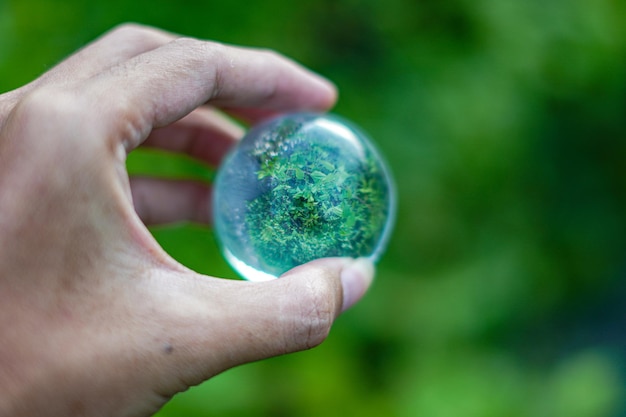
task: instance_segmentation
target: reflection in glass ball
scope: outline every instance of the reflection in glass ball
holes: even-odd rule
[[[273,279],[296,266],[321,257],[368,257],[374,261],[380,257],[390,233],[395,211],[395,194],[388,169],[371,143],[359,129],[345,120],[333,115],[297,113],[277,117],[253,127],[224,161],[218,172],[214,186],[214,224],[224,255],[233,268],[246,279],[256,281]]]

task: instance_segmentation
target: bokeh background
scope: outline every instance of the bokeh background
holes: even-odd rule
[[[0,91],[6,91],[30,81],[70,53],[113,26],[126,21],[140,22],[191,36],[278,50],[335,81],[342,95],[335,111],[361,125],[373,137],[394,170],[400,199],[397,226],[386,256],[380,263],[375,285],[364,301],[339,319],[327,341],[317,349],[236,368],[176,397],[157,416],[526,417],[626,417],[626,2],[618,0],[305,0],[104,1],[0,0]],[[236,278],[219,254],[210,227],[183,224],[152,229],[156,237],[175,258],[201,273]],[[211,169],[177,156],[145,152],[132,155],[128,163],[130,172],[211,180]]]

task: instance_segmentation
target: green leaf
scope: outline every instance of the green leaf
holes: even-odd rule
[[[336,166],[329,162],[325,160],[321,160],[320,163],[320,164],[330,172],[332,172],[336,170]]]
[[[312,179],[316,182],[318,182],[326,177],[327,174],[325,174],[322,172],[318,170],[315,170],[317,171],[313,171],[310,175]]]
[[[329,213],[338,217],[341,217],[343,213],[343,209],[342,208],[338,206],[333,206],[335,207],[331,207],[328,211]]]

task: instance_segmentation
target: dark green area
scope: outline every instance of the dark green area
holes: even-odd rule
[[[376,283],[363,302],[339,319],[325,344],[315,350],[237,368],[177,397],[159,416],[491,417],[620,417],[625,415],[626,280],[626,3],[620,0],[309,0],[287,3],[283,0],[249,1],[106,1],[0,0],[0,91],[27,83],[72,51],[118,23],[131,19],[187,35],[278,50],[337,82],[341,98],[335,111],[362,126],[376,141],[396,177],[399,199],[397,226],[387,252],[379,265]],[[235,277],[221,258],[208,227],[176,225],[153,230],[164,248],[190,267],[208,274]],[[167,175],[188,176],[205,181],[212,177],[209,169],[178,159]],[[153,155],[136,154],[132,159],[131,171],[163,175],[161,163],[150,162]]]
[[[270,132],[262,133],[252,152],[257,167],[256,176],[265,191],[247,203],[246,228],[252,245],[269,272],[279,275],[296,266],[321,257],[347,256],[351,257],[372,256],[383,234],[389,210],[390,192],[385,181],[383,168],[370,150],[366,149],[363,161],[354,150],[332,137],[332,132],[325,132],[322,128],[303,130],[301,126],[307,119],[281,120]]]

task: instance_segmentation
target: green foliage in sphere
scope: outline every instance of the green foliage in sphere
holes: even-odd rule
[[[259,145],[254,153],[260,167],[257,173],[257,178],[264,181],[267,191],[248,203],[246,223],[252,243],[261,257],[287,269],[320,257],[345,256],[368,256],[373,253],[388,215],[387,198],[388,190],[380,169],[369,149],[356,170],[348,167],[342,154],[332,142],[310,142],[301,133],[289,138],[290,146],[284,147],[285,151],[279,150],[289,136],[289,129],[283,129],[277,140],[272,143],[271,150]]]
[[[395,201],[388,170],[374,147],[362,132],[345,120],[336,116],[307,113],[294,113],[272,119],[253,127],[222,165],[216,178],[214,206],[215,225],[226,259],[245,279],[262,280],[274,278],[296,266],[322,257],[368,257],[375,262],[384,249],[394,217]]]

